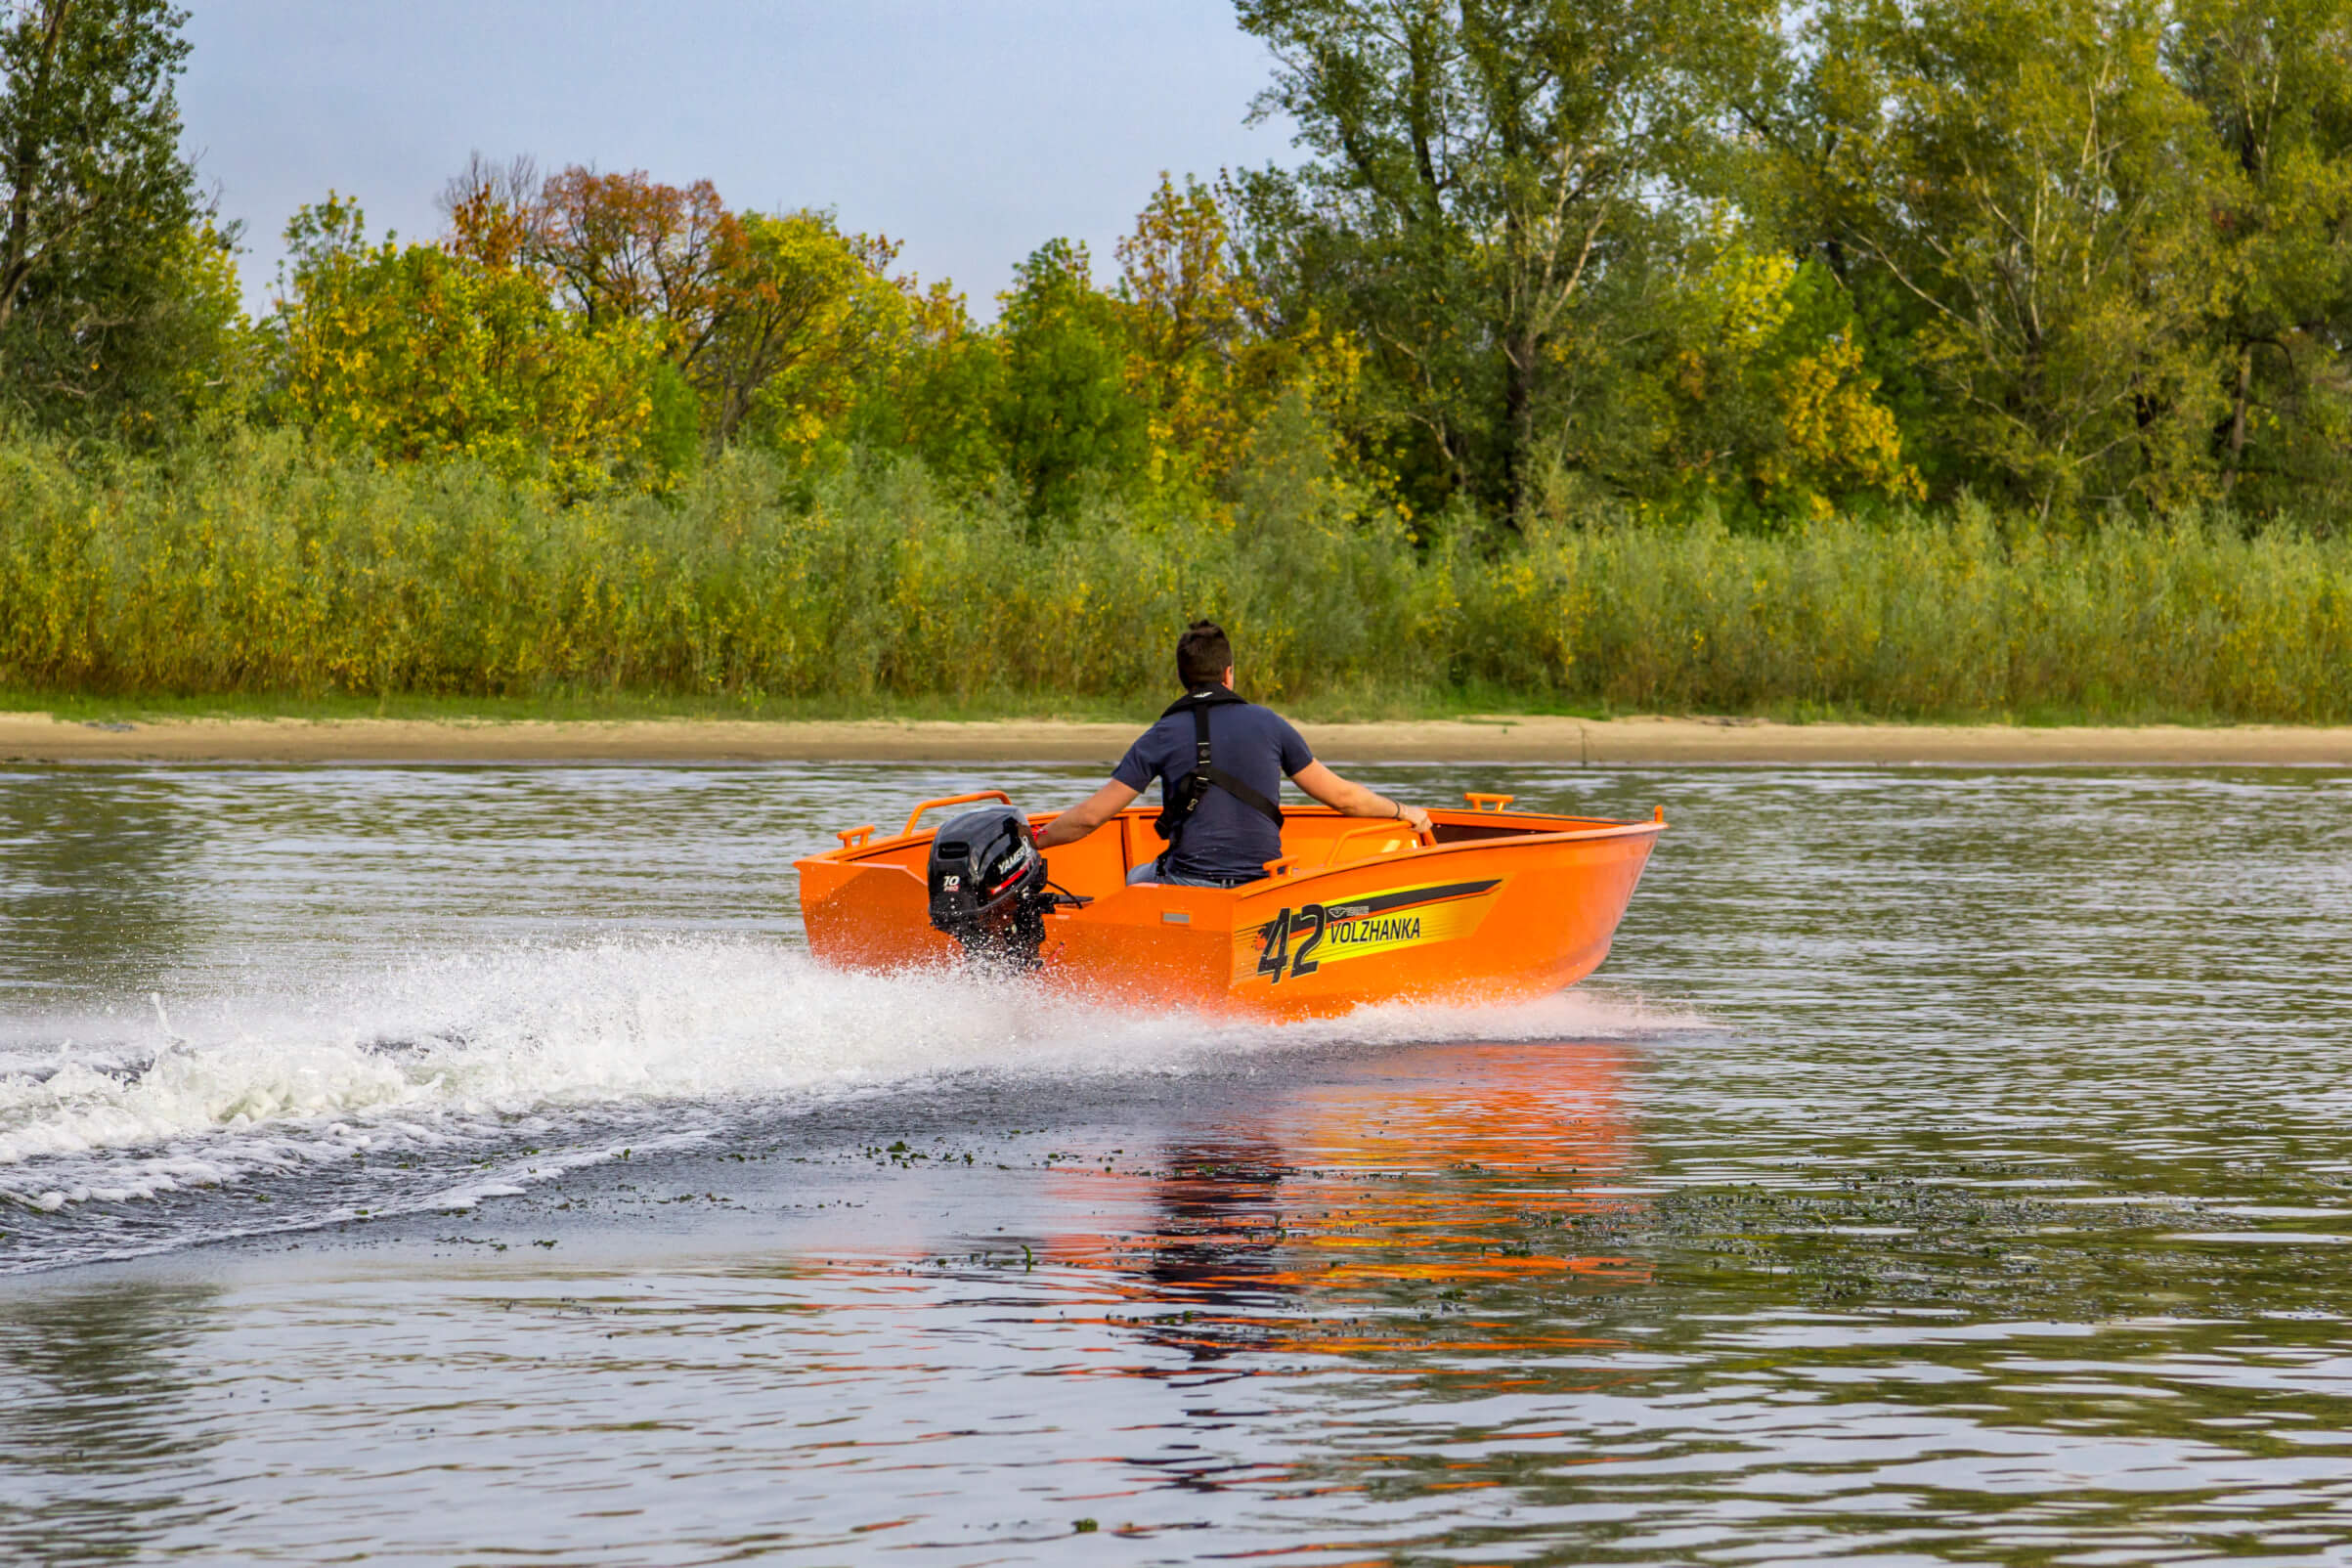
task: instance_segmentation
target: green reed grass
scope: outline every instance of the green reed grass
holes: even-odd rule
[[[1168,683],[1172,634],[1194,615],[1217,615],[1235,632],[1257,695],[1373,714],[1458,705],[1471,691],[1500,708],[1596,704],[1623,711],[2308,721],[2352,719],[2352,542],[2279,527],[2249,536],[2224,521],[2118,522],[2073,534],[2009,527],[1979,508],[1878,523],[1840,518],[1786,536],[1738,535],[1716,523],[1541,517],[1502,543],[1459,529],[1416,541],[1312,457],[1263,454],[1222,507],[1099,503],[1044,528],[1007,500],[955,496],[907,464],[852,464],[812,484],[753,454],[718,459],[677,497],[562,504],[464,468],[381,468],[321,457],[285,435],[262,435],[154,462],[93,468],[34,443],[0,441],[0,688],[94,697],[666,698],[830,711],[1156,697]]]

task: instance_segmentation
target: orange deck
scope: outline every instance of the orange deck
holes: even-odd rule
[[[1343,817],[1320,806],[1285,810],[1284,854],[1266,878],[1230,890],[1124,885],[1128,870],[1159,854],[1154,810],[1134,806],[1084,840],[1050,851],[1048,873],[1056,884],[1094,902],[1049,915],[1043,956],[1045,980],[1126,1005],[1172,1006],[1280,1018],[1330,1015],[1391,1000],[1503,1001],[1539,996],[1583,979],[1601,963],[1664,820],[1626,822],[1507,811],[1508,797],[1472,797],[1470,808],[1432,811],[1433,833],[1424,839],[1403,823]],[[799,861],[802,910],[812,953],[829,964],[880,970],[958,961],[956,943],[929,926],[925,873],[933,833],[918,824],[924,809],[984,797],[964,797],[919,806],[899,835],[880,839],[872,827],[848,831],[841,849]]]

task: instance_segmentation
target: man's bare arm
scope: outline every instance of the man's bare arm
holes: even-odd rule
[[[1318,762],[1312,762],[1291,778],[1312,799],[1351,816],[1400,819],[1412,825],[1416,831],[1427,832],[1431,828],[1428,813],[1418,806],[1398,804],[1361,785],[1345,780]]]
[[[1084,802],[1055,816],[1037,837],[1037,844],[1042,849],[1083,839],[1114,816],[1134,800],[1139,792],[1113,779]]]

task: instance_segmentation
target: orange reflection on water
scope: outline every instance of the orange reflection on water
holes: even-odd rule
[[[1159,1306],[1154,1337],[1210,1356],[1245,1348],[1345,1355],[1402,1350],[1416,1340],[1343,1320],[1316,1322],[1358,1298],[1443,1298],[1457,1281],[1612,1288],[1648,1282],[1648,1264],[1603,1247],[1579,1246],[1580,1232],[1629,1211],[1632,1199],[1590,1190],[1623,1177],[1633,1144],[1619,1093],[1624,1050],[1606,1043],[1438,1045],[1380,1053],[1343,1081],[1285,1089],[1248,1118],[1227,1118],[1162,1150],[1152,1175],[1057,1173],[1050,1179],[1069,1210],[1125,1211],[1132,1228],[1060,1232],[1040,1249],[1055,1264],[1100,1272],[1116,1297]],[[1473,1322],[1456,1319],[1441,1342],[1452,1351],[1603,1348],[1616,1340],[1526,1335],[1502,1323],[1490,1341]],[[1195,1303],[1208,1309],[1176,1321],[1163,1309]]]

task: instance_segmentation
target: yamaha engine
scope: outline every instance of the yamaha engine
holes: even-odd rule
[[[929,858],[927,879],[931,924],[954,938],[969,955],[1014,968],[1034,969],[1039,965],[1046,910],[1063,901],[1048,887],[1044,858],[1023,814],[1007,805],[973,810],[950,819],[937,832]]]

